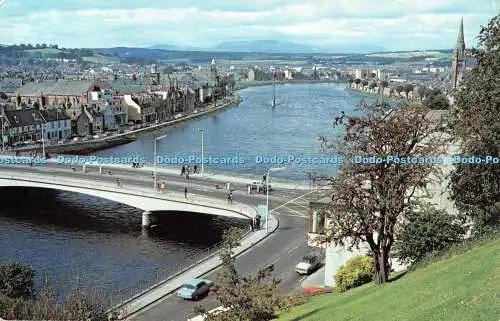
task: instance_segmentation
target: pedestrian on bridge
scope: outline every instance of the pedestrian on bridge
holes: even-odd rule
[[[117,178],[117,187],[120,188],[121,186],[121,182],[120,178]]]
[[[187,195],[188,191],[187,192],[187,187],[185,187],[184,191],[185,199],[187,199]]]
[[[258,214],[255,218],[255,224],[256,230],[260,230],[261,216]]]
[[[164,193],[165,191],[165,182],[162,182],[161,185],[161,192]]]

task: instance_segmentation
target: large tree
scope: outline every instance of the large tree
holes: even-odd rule
[[[363,243],[368,245],[374,258],[376,282],[385,283],[388,279],[388,262],[394,242],[395,227],[403,216],[413,210],[415,205],[415,193],[419,187],[423,187],[439,173],[439,166],[432,165],[429,158],[444,153],[445,140],[425,116],[429,110],[425,106],[405,104],[393,109],[388,115],[390,108],[387,104],[361,106],[365,112],[361,118],[350,118],[346,127],[345,140],[331,147],[343,158],[344,163],[333,183],[333,192],[332,201],[327,207],[328,226],[326,232],[326,241],[351,248],[356,247]],[[415,157],[419,163],[398,163],[387,159],[392,155],[398,155],[402,157]],[[377,160],[361,165],[359,157],[381,157]],[[422,160],[428,161],[422,164]]]
[[[483,48],[471,51],[477,62],[473,69],[467,74],[455,96],[455,103],[451,121],[454,133],[461,143],[461,153],[465,155],[475,155],[479,157],[491,156],[500,157],[500,15],[496,15],[486,27],[482,26],[479,37],[479,41]],[[457,166],[451,177],[452,197],[458,209],[471,219],[477,232],[496,226],[500,223],[500,164],[488,163],[478,164],[462,164]]]

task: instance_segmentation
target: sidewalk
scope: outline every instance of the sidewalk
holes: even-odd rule
[[[209,258],[203,262],[162,283],[156,285],[151,288],[145,293],[133,299],[121,307],[116,307],[112,309],[117,312],[120,319],[128,317],[135,313],[139,312],[146,307],[172,293],[181,287],[186,283],[196,278],[199,278],[219,267],[222,263],[219,256],[216,255]],[[232,251],[236,256],[241,254],[250,249],[256,244],[263,240],[278,228],[278,220],[272,215],[270,215],[269,228],[269,233],[266,233],[264,221],[262,225],[264,228],[258,231],[250,232],[240,241],[240,245]]]

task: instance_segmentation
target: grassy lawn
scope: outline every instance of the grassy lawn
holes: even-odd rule
[[[117,63],[120,61],[119,58],[115,57],[112,57],[97,55],[89,57],[82,57],[82,58],[84,61],[98,64],[110,64]]]
[[[26,50],[26,52],[31,53],[37,53],[53,55],[57,54],[63,51],[53,48],[44,48],[42,49],[34,49]]]
[[[314,297],[307,303],[280,315],[279,321],[299,320],[303,321],[370,320],[396,321],[410,320],[435,321],[439,320],[462,321],[481,320],[496,321],[500,320],[500,238],[462,254],[454,255],[405,275],[399,279],[380,287],[370,284],[354,289],[343,294],[331,294]]]

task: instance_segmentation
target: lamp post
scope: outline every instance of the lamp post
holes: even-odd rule
[[[154,168],[153,172],[154,182],[153,189],[155,190],[157,186],[157,177],[156,168],[156,164],[157,154],[156,156],[157,150],[157,141],[158,141],[166,137],[168,135],[166,134],[163,135],[158,137],[157,136],[154,140]]]
[[[276,171],[284,170],[285,168],[286,167],[281,167],[279,168],[270,168],[268,171],[266,179],[266,233],[270,232],[269,231],[269,189],[270,173]]]
[[[45,159],[45,148],[44,131],[44,126],[43,119],[39,119],[41,127],[42,149],[43,158]],[[2,140],[3,142],[3,138],[2,136]],[[3,133],[3,128],[2,131]]]
[[[201,134],[201,165],[202,177],[204,177],[204,130],[199,128],[198,129],[198,130]]]
[[[2,140],[2,152],[6,151],[5,150],[4,141],[4,122],[3,120],[4,116],[2,115],[0,115],[1,120],[1,124],[2,128],[1,130],[2,134],[1,132],[2,138],[1,138]]]

